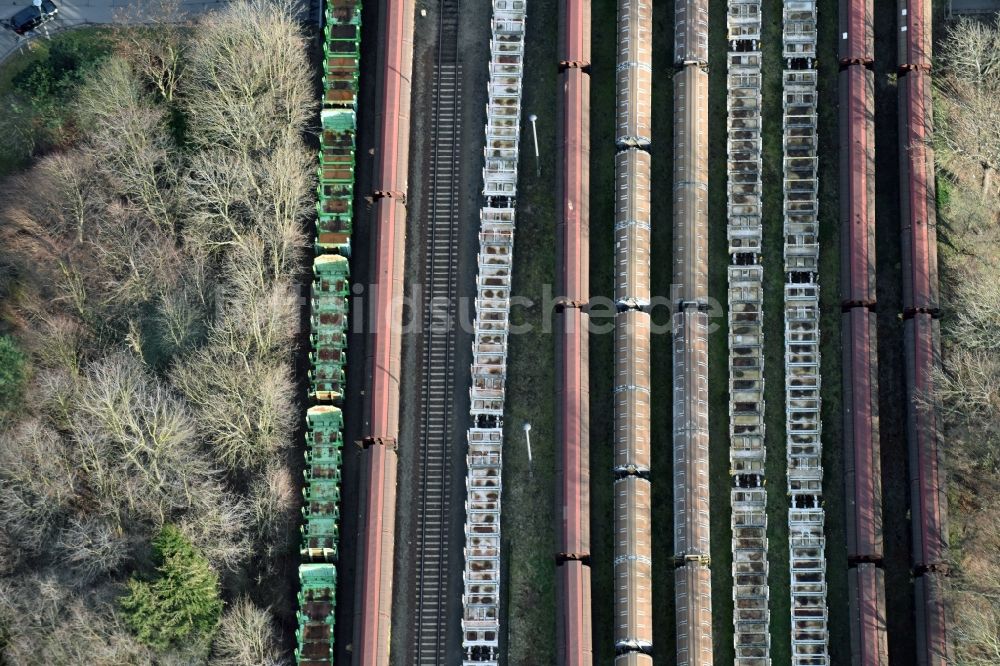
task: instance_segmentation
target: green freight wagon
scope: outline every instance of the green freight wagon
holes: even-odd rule
[[[332,666],[334,658],[333,650],[334,642],[336,588],[337,579],[335,566],[330,564],[302,564],[299,568],[300,588],[298,599],[299,608],[297,613],[298,627],[296,631],[296,647],[295,654],[297,666]]]
[[[315,400],[325,402],[337,402],[342,396],[345,379],[346,351],[346,338],[349,279],[349,264],[345,257],[337,255],[321,255],[314,260],[314,278],[312,289],[311,337],[314,349],[310,354],[311,393]]]
[[[333,446],[339,449],[342,445],[343,415],[340,408],[329,406],[315,406],[308,409],[307,414],[307,425],[306,444],[309,449],[321,446]]]
[[[360,34],[361,4],[355,1],[335,1],[328,4],[326,14],[326,24],[324,28],[324,82],[325,90],[324,105],[329,108],[338,107],[355,107],[357,97],[360,53]]]
[[[301,528],[301,542],[300,553],[303,560],[321,562],[336,562],[339,534],[338,526],[339,516],[339,505],[335,502],[318,500],[309,503],[301,509],[305,520]]]
[[[353,108],[327,109],[322,112],[322,124],[317,211],[317,252],[335,252],[346,256],[350,255],[350,239],[352,228],[355,165],[355,141],[356,117]]]

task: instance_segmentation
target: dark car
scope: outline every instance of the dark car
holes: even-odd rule
[[[10,27],[17,35],[23,35],[33,30],[48,21],[54,18],[58,13],[58,9],[52,0],[42,0],[41,7],[35,6],[28,7],[21,10],[10,19]]]

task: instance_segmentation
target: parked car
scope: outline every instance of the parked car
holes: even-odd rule
[[[54,18],[59,13],[55,3],[50,0],[43,0],[40,7],[34,5],[23,9],[16,13],[10,20],[9,26],[17,35],[23,35],[35,29],[44,23]]]

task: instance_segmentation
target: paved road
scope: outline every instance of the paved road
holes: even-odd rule
[[[154,0],[55,0],[59,10],[58,18],[39,29],[38,34],[28,37],[20,37],[7,28],[0,28],[0,62],[25,47],[31,39],[44,39],[46,30],[49,34],[58,31],[89,24],[106,24],[120,22],[142,22],[149,19],[162,4]],[[183,16],[190,17],[223,6],[229,0],[177,0]],[[31,0],[0,0],[0,22],[5,22],[19,10],[31,5]],[[308,13],[307,20],[318,22],[321,0],[302,0],[303,7]]]
[[[1000,11],[1000,0],[952,0],[949,5],[950,12],[954,14],[986,14]]]

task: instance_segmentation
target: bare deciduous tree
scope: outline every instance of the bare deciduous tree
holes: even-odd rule
[[[4,650],[5,662],[18,666],[32,664],[91,664],[95,666],[151,666],[156,662],[152,653],[131,637],[105,600],[74,595],[54,574],[42,574],[16,578],[0,579],[0,619],[5,629],[6,644]]]
[[[939,116],[939,181],[945,184],[939,202],[942,302],[946,311],[941,326],[943,343],[942,368],[936,379],[944,424],[944,443],[950,483],[950,511],[954,562],[948,596],[954,621],[957,663],[975,665],[1000,662],[1000,564],[994,556],[1000,546],[1000,519],[992,508],[994,498],[1000,493],[1000,334],[1000,227],[997,223],[998,193],[992,174],[1000,167],[1000,124],[995,103],[1000,91],[1000,22],[992,25],[964,20],[955,23],[939,50],[944,66],[936,99]]]
[[[261,477],[257,479],[250,489],[249,503],[257,542],[266,545],[265,556],[269,558],[287,549],[289,538],[296,538],[297,534],[289,529],[298,516],[296,509],[298,497],[298,490],[290,472],[286,467],[272,464]]]
[[[228,467],[244,469],[260,468],[279,451],[289,445],[291,432],[296,420],[290,369],[285,363],[275,363],[247,357],[220,346],[211,344],[192,354],[175,368],[172,377],[174,385],[197,410],[197,427],[218,460]]]
[[[191,120],[192,138],[202,145],[223,145],[234,151],[252,154],[268,150],[284,137],[300,135],[315,110],[315,102],[308,79],[301,74],[309,69],[304,39],[289,2],[268,2],[264,0],[246,0],[229,4],[224,10],[209,15],[202,20],[191,51],[191,62],[188,70],[189,84],[184,100]]]
[[[172,102],[183,80],[186,61],[187,41],[184,32],[192,27],[185,17],[177,0],[163,0],[158,3],[149,2],[139,6],[132,6],[126,16],[121,17],[121,25],[147,24],[148,30],[137,30],[132,27],[116,30],[117,52],[130,62],[143,81],[147,82],[165,101]]]
[[[197,449],[196,426],[184,405],[146,371],[132,355],[118,354],[90,366],[77,408],[78,418],[74,423],[74,434],[78,447],[77,465],[106,516],[115,516],[121,524],[134,518],[162,524],[176,512],[192,506],[194,491],[216,477],[213,468]]]
[[[269,610],[259,608],[245,597],[241,597],[231,604],[228,610],[223,616],[218,632],[213,643],[213,662],[222,666],[281,666],[286,663],[281,657],[280,652],[276,645],[276,633],[273,619]]]

